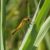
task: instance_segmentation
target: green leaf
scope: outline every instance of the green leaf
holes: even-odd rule
[[[41,25],[40,24],[42,19],[45,19],[47,14],[48,14],[48,12],[50,8],[50,1],[49,0],[45,0],[45,1],[41,9],[38,14],[35,22],[38,28],[39,29]]]
[[[38,32],[41,25],[40,25],[40,23],[42,19],[44,20],[43,22],[46,21],[43,19],[43,16],[44,18],[46,17],[47,14],[47,15],[50,7],[49,7],[49,4],[50,4],[49,0],[48,1],[47,3],[46,0],[45,1],[40,11],[39,11],[39,13],[37,14],[37,17],[34,18],[34,20],[32,19],[32,21],[34,21],[34,22],[31,23],[32,24],[29,29],[29,27],[27,32],[20,48],[19,48],[19,50],[32,50],[33,47],[33,45],[32,45],[34,43],[34,40],[35,40],[37,33]],[[35,29],[34,27],[36,27]],[[32,31],[32,29],[34,30]],[[46,32],[43,32],[46,33]],[[34,24],[36,24],[34,25]],[[37,25],[35,26],[35,25]],[[47,28],[47,29],[49,29]],[[36,31],[34,32],[34,31]],[[26,44],[28,44],[26,45]],[[49,3],[48,3],[49,2]],[[36,16],[36,15],[35,15]],[[45,16],[45,17],[44,17]],[[35,20],[35,21],[34,20]],[[35,34],[36,34],[36,35]],[[44,34],[45,35],[45,34]],[[36,47],[36,46],[35,47]]]
[[[19,50],[26,50],[26,49],[29,44],[29,42],[31,46],[33,42],[32,39],[31,34],[30,34],[33,28],[33,27],[36,17],[37,14],[39,10],[40,1],[37,7],[37,9],[34,15],[31,23],[30,26],[27,31],[24,39],[23,40],[21,47],[20,46]],[[31,42],[32,42],[32,43],[31,44]],[[26,46],[26,44],[27,44],[27,45]],[[25,49],[25,47],[26,47],[26,48]],[[31,49],[31,48],[30,47],[30,49]]]
[[[34,41],[34,46],[38,47],[40,42],[41,42],[44,37],[48,31],[48,30],[50,27],[50,16],[49,16],[44,23],[40,28],[40,29],[36,38],[35,43]]]

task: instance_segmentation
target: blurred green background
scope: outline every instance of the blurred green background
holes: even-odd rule
[[[19,50],[19,48],[21,45],[23,39],[29,26],[32,19],[36,10],[38,4],[40,0],[4,0],[3,5],[3,12],[4,10],[3,15],[3,40],[5,48],[5,50]],[[43,39],[39,46],[36,50],[50,50],[50,28],[47,35],[46,33],[46,35],[44,39]],[[41,3],[39,7],[39,11],[40,11],[45,1],[46,0],[41,0]],[[38,29],[37,31],[36,25],[33,27],[35,27],[34,31],[31,32],[37,33]],[[46,14],[47,17],[44,18],[44,21],[47,19],[48,15],[50,15],[50,11],[49,9],[47,16]],[[43,19],[42,21],[43,18],[42,18],[40,22],[40,26],[43,22]],[[12,35],[11,31],[12,33],[15,29],[17,31]],[[35,39],[34,37],[33,41]],[[0,17],[0,19],[1,19],[1,18]],[[28,21],[28,19],[29,19],[29,20]],[[41,24],[41,22],[42,22],[42,23]],[[35,34],[35,36],[36,36],[36,35]]]

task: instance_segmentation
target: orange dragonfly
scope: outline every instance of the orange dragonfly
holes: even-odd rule
[[[11,34],[14,35],[16,31],[17,32],[20,28],[25,27],[23,26],[27,23],[25,22],[29,22],[30,23],[31,22],[31,18],[27,17],[26,17],[24,18],[23,18],[18,27],[17,27],[11,31]]]

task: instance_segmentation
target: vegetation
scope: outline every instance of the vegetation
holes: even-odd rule
[[[3,20],[2,25],[2,30],[3,32],[2,33],[3,37],[2,35],[2,40],[3,40],[1,44],[3,44],[3,46],[1,46],[1,49],[4,50],[50,50],[50,0],[3,0],[2,3],[2,22]]]

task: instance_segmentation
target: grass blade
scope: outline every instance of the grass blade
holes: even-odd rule
[[[24,39],[20,48],[18,49],[21,50],[22,50],[27,40],[29,35],[30,35],[30,33],[32,30],[36,17],[37,14],[39,10],[39,7],[41,0],[40,1],[38,5],[37,9],[34,16],[33,17],[32,21],[29,28],[28,27],[28,32],[27,30],[26,35]]]
[[[35,41],[33,45],[37,47],[38,47],[39,44],[42,40],[48,31],[48,30],[50,27],[50,16],[49,16],[41,27],[37,36]]]

